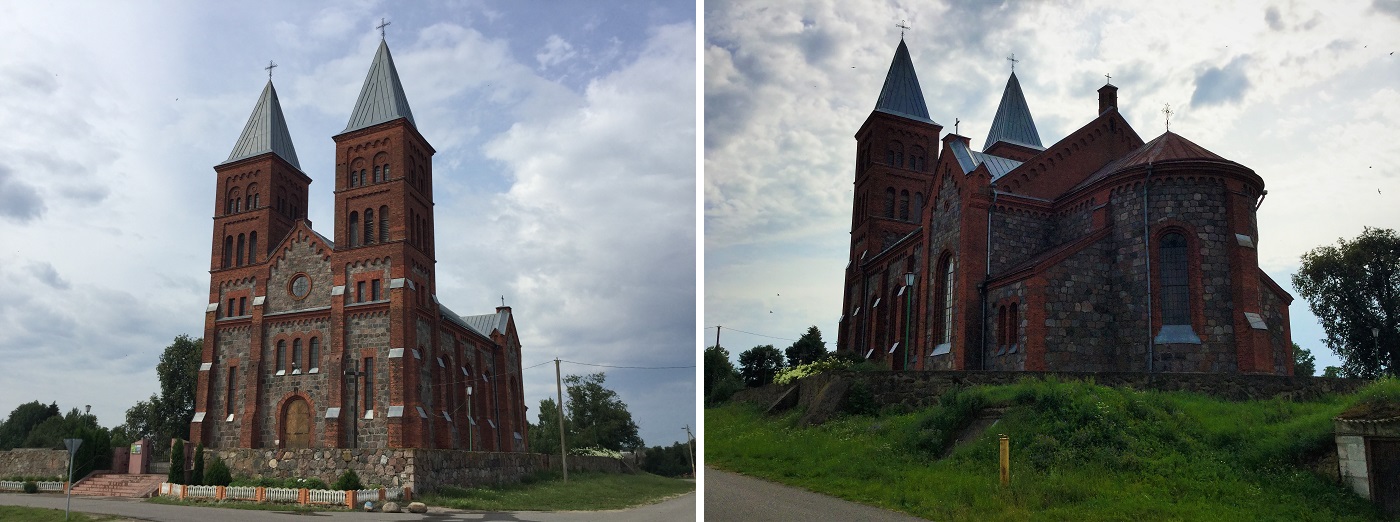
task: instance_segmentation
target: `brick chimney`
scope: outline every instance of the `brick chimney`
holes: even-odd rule
[[[1117,108],[1117,87],[1110,84],[1106,84],[1098,90],[1099,98],[1099,107],[1098,114],[1102,114],[1110,108]]]

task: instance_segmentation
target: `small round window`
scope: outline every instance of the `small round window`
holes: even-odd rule
[[[298,274],[291,282],[290,286],[291,294],[297,299],[305,298],[309,293],[311,284],[308,277],[303,274]]]

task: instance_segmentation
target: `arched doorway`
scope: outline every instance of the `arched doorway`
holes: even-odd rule
[[[283,448],[310,448],[311,417],[309,405],[305,399],[297,397],[290,400],[285,407],[282,423],[284,433]]]

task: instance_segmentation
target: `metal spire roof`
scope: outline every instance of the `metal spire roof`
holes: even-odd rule
[[[998,141],[1002,141],[1043,150],[1040,139],[1016,75],[1013,71],[1006,86],[983,149],[985,151]]]
[[[361,129],[400,118],[407,118],[410,124],[416,125],[386,42],[382,40],[366,77],[355,106],[346,128],[342,133]]]
[[[925,101],[905,42],[901,38],[874,110],[929,123],[935,123],[930,119]]]
[[[274,153],[300,171],[300,166],[274,86],[269,79],[240,136],[228,158],[224,164],[270,152]]]

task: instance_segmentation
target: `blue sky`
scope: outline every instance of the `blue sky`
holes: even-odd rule
[[[1015,69],[1044,144],[1055,142],[1096,116],[1098,88],[1111,73],[1123,115],[1145,141],[1163,133],[1162,107],[1173,107],[1172,131],[1263,176],[1269,193],[1259,212],[1259,266],[1297,298],[1290,308],[1293,340],[1316,355],[1318,369],[1339,363],[1323,342],[1324,331],[1289,281],[1305,251],[1359,235],[1364,226],[1400,228],[1400,86],[1400,1],[1384,0],[1330,4],[1291,1],[1091,2],[911,2],[795,0],[775,2],[707,1],[703,65],[705,128],[703,196],[705,327],[725,326],[721,341],[733,355],[758,344],[786,345],[814,324],[833,347],[842,298],[841,280],[848,254],[855,133],[874,106],[905,20],[912,27],[905,36],[932,118],[951,130],[955,117],[976,146],[983,142],[1010,72],[1009,54],[1020,60]],[[708,328],[706,344],[713,344],[714,328]],[[783,339],[742,334],[738,329]]]
[[[277,62],[273,77],[301,164],[312,180],[309,217],[318,231],[331,235],[333,135],[342,131],[381,35],[373,27],[387,17],[387,38],[420,131],[434,146],[439,298],[460,314],[490,313],[503,294],[516,313],[526,367],[554,359],[615,366],[689,366],[694,364],[696,133],[695,5],[688,2],[623,3],[466,1],[456,2],[168,2],[58,2],[9,4],[0,29],[0,165],[0,353],[8,369],[0,377],[0,409],[32,400],[55,401],[64,409],[91,404],[103,425],[119,425],[128,406],[158,390],[153,370],[160,351],[178,334],[202,335],[214,196],[214,165],[225,161],[267,79],[267,61]],[[695,425],[694,370],[611,369],[565,364],[565,374],[605,370],[651,445],[683,440],[685,424]],[[533,422],[540,399],[554,395],[552,363],[525,371],[525,393]]]

